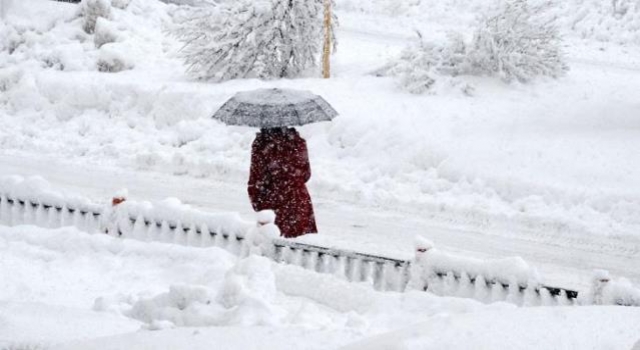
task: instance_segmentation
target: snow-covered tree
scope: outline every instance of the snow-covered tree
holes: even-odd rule
[[[474,35],[469,52],[471,65],[476,72],[482,74],[497,75],[507,81],[516,80],[525,82],[536,76],[549,76],[556,77],[564,73],[567,69],[562,56],[560,44],[561,40],[554,22],[554,18],[545,15],[548,4],[531,5],[528,0],[514,0],[503,2],[496,13],[486,16],[482,20]]]
[[[109,19],[111,15],[111,4],[110,0],[83,0],[80,7],[81,14],[83,18],[83,28],[86,33],[93,34],[95,30],[97,19],[101,17]]]
[[[190,73],[198,78],[220,81],[238,78],[254,77],[266,79],[272,78],[295,77],[305,70],[317,65],[323,42],[323,0],[237,0],[224,3],[210,10],[194,14],[176,30],[177,37],[185,44],[181,52]]]
[[[537,76],[549,76],[556,77],[564,73],[567,69],[561,50],[560,39],[552,18],[545,15],[545,7],[541,5],[531,6],[527,0],[513,0],[506,2],[501,2],[498,9],[483,16],[478,23],[471,40],[466,40],[459,34],[451,34],[448,41],[442,44],[425,43],[421,35],[418,43],[405,49],[397,60],[377,72],[381,74],[397,76],[402,87],[413,93],[422,93],[429,90],[440,79],[465,75],[478,75],[497,76],[508,82],[515,80],[526,82]],[[462,84],[467,93],[468,85]]]

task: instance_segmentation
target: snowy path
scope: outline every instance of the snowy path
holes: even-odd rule
[[[330,237],[331,243],[339,246],[405,258],[411,256],[413,240],[417,234],[427,237],[442,249],[478,257],[497,257],[520,256],[540,270],[547,283],[570,288],[586,288],[592,270],[598,268],[606,269],[615,275],[627,277],[636,283],[640,282],[640,271],[637,267],[640,256],[640,245],[636,242],[626,241],[605,237],[572,238],[568,236],[555,237],[533,232],[510,235],[498,231],[485,232],[444,227],[417,215],[396,210],[368,209],[346,203],[338,203],[327,198],[314,196],[321,235],[309,238],[315,241]],[[96,166],[74,165],[48,159],[38,159],[9,156],[0,156],[0,176],[16,174],[24,176],[43,175],[53,186],[87,196],[97,201],[105,201],[119,188],[128,188],[131,197],[138,200],[157,200],[169,197],[177,197],[186,203],[212,211],[237,211],[249,219],[252,215],[243,184],[218,182],[210,179],[198,179],[185,176],[179,177],[159,173],[139,172]]]

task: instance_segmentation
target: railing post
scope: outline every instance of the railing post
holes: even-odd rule
[[[103,229],[101,231],[108,235],[112,235],[116,237],[120,236],[122,233],[120,229],[120,225],[118,215],[118,206],[119,206],[126,201],[127,194],[127,190],[122,190],[112,197],[111,206],[107,209],[103,211],[102,220],[102,225]]]
[[[604,270],[595,270],[592,282],[591,299],[591,303],[595,305],[601,305],[605,304],[604,295],[604,291],[610,281],[610,276],[608,271]]]
[[[410,265],[407,288],[424,291],[428,290],[428,279],[426,275],[429,271],[425,266],[426,262],[425,260],[428,253],[434,246],[432,242],[418,235],[415,240],[414,258]]]
[[[264,210],[257,213],[256,222],[256,227],[247,234],[244,241],[245,248],[248,254],[255,254],[265,256],[274,259],[276,258],[276,249],[273,240],[280,236],[280,232],[278,228],[275,224],[276,214],[271,210]]]

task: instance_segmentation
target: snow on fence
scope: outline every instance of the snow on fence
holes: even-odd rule
[[[0,178],[0,224],[11,226],[27,224],[51,228],[74,226],[83,231],[146,241],[157,241],[199,247],[217,246],[240,256],[256,253],[269,257],[278,262],[292,264],[321,273],[330,273],[353,282],[367,283],[378,290],[402,292],[408,289],[428,291],[438,295],[472,298],[485,302],[506,301],[522,306],[597,304],[640,306],[640,291],[624,278],[613,283],[606,272],[598,272],[594,277],[591,290],[580,294],[576,291],[542,285],[536,272],[521,259],[480,260],[452,255],[439,251],[428,241],[417,241],[414,259],[404,260],[302,243],[278,237],[273,214],[263,213],[258,219],[258,224],[242,220],[237,213],[213,214],[190,208],[176,199],[169,199],[155,204],[116,199],[106,205],[98,205],[85,198],[60,194],[49,189],[49,185],[40,178],[23,179],[18,177]]]
[[[473,298],[485,302],[506,301],[521,306],[562,305],[574,305],[578,303],[578,292],[561,288],[552,287],[543,285],[536,270],[528,265],[524,260],[518,257],[490,260],[483,260],[453,255],[435,249],[432,243],[423,239],[416,243],[416,255],[413,261],[411,273],[412,279],[410,288],[430,291],[437,295]]]

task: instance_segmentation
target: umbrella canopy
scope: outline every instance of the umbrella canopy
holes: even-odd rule
[[[292,126],[299,126],[316,122],[333,120],[337,113],[323,98],[308,91],[298,90],[272,88],[274,89],[261,89],[250,91],[240,92],[223,104],[213,117],[229,125],[236,125],[263,128],[274,128]]]

